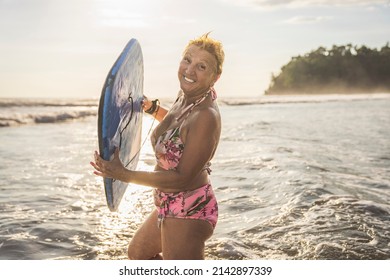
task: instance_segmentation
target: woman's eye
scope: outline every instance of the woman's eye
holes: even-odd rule
[[[198,65],[199,69],[203,71],[206,70],[206,66],[204,65],[199,65],[199,67]]]
[[[185,57],[184,56],[183,61],[187,62],[185,63],[190,63],[190,62],[189,58]]]

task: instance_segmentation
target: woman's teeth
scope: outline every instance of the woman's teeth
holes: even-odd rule
[[[185,81],[186,81],[190,83],[194,83],[195,81],[184,76]]]

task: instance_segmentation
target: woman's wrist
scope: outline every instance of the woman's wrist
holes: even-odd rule
[[[145,112],[152,115],[158,111],[159,107],[159,99],[156,99],[152,101],[152,105],[148,108],[150,109],[146,109]]]
[[[132,170],[126,169],[128,168],[123,167],[119,172],[116,178],[114,179],[116,179],[123,182],[127,183],[131,183],[132,175]]]

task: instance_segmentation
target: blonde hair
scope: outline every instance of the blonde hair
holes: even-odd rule
[[[220,75],[222,72],[222,68],[224,60],[225,55],[223,49],[222,43],[221,42],[207,36],[211,33],[209,32],[195,39],[191,40],[190,40],[184,51],[185,54],[186,52],[190,46],[194,45],[199,47],[202,49],[207,51],[215,57],[217,64],[217,75]]]

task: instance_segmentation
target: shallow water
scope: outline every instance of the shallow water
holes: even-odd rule
[[[212,180],[219,203],[220,216],[215,233],[207,244],[206,255],[207,259],[390,259],[390,140],[390,98],[370,100],[263,104],[233,106],[222,105],[223,129],[220,145],[212,165]],[[0,228],[0,259],[125,259],[127,243],[152,208],[151,189],[133,185],[129,187],[119,212],[113,213],[107,209],[101,179],[93,176],[89,162],[97,146],[96,115],[64,122],[5,127],[0,129]],[[138,169],[151,170],[154,163],[150,142],[145,141]],[[143,130],[145,136],[151,124],[151,120],[145,117]]]

